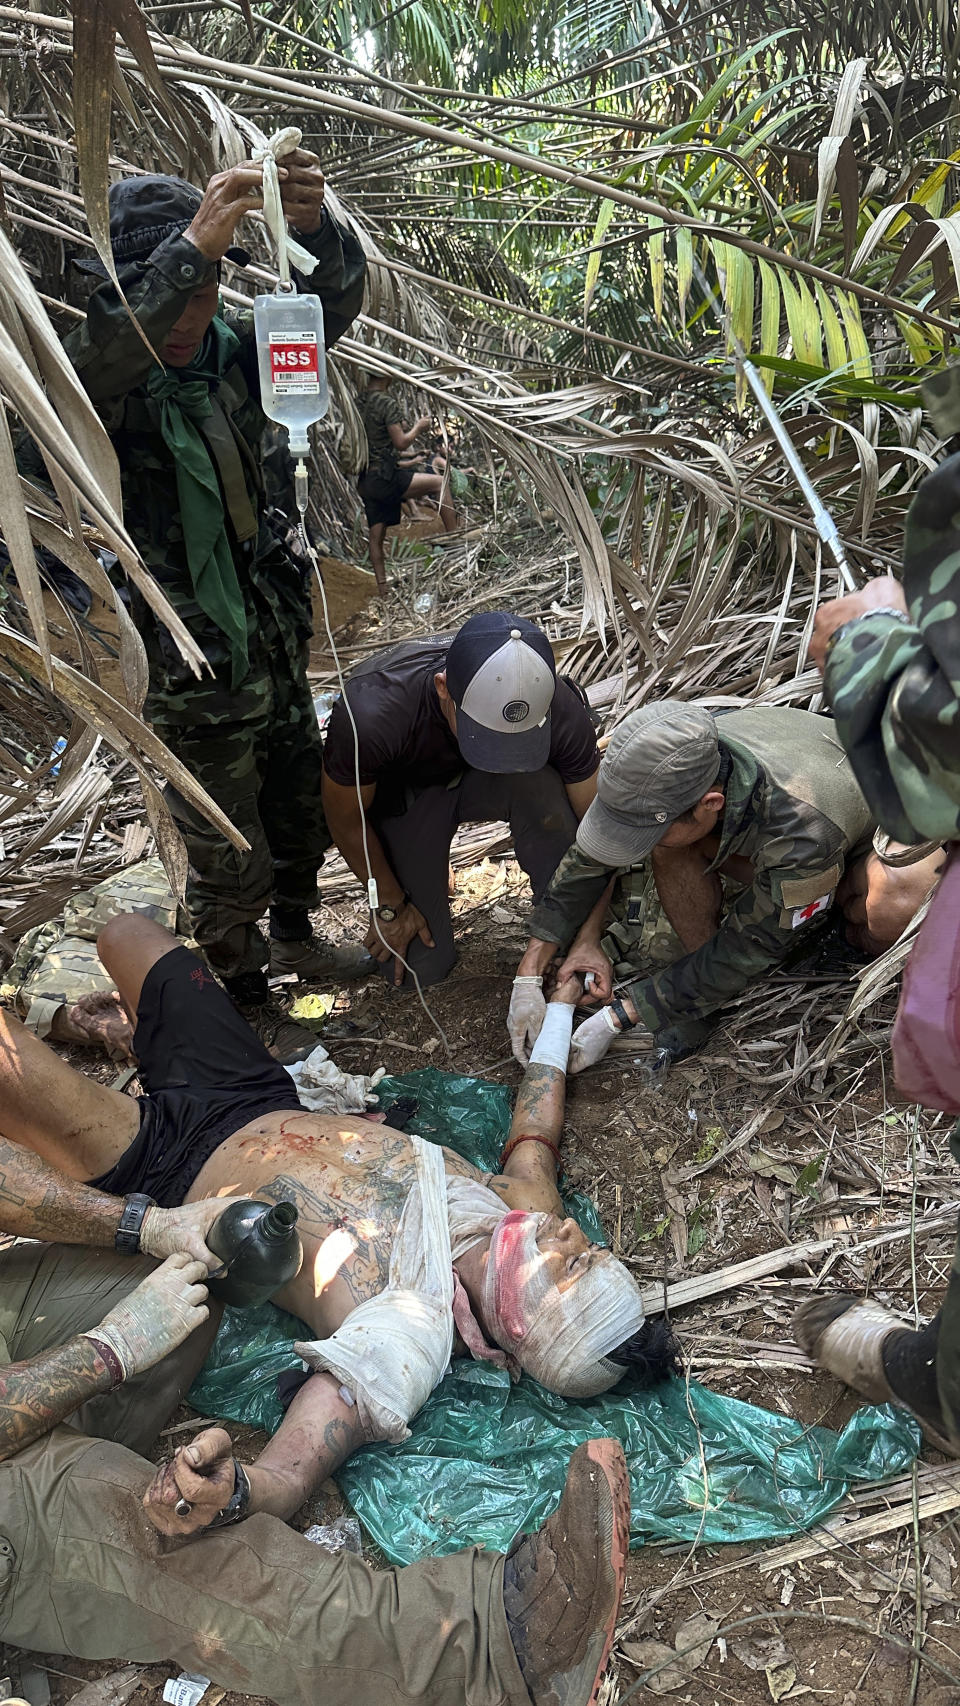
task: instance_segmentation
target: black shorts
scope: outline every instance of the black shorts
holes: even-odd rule
[[[395,475],[388,478],[368,470],[361,475],[358,482],[358,488],[363,504],[368,525],[382,524],[386,526],[397,526],[401,519],[401,506],[412,479],[414,470],[398,469]]]
[[[206,1160],[227,1137],[263,1113],[301,1109],[293,1079],[273,1058],[201,961],[187,949],[179,946],[163,956],[146,975],[140,999],[134,1042],[141,1082],[148,1093],[140,1097],[141,1121],[138,1136],[109,1171],[90,1184],[113,1195],[144,1191],[163,1207],[180,1205]]]

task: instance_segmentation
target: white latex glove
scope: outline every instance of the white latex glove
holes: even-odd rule
[[[209,1271],[222,1268],[223,1264],[208,1248],[205,1241],[211,1227],[228,1206],[223,1199],[207,1199],[171,1208],[153,1206],[147,1209],[141,1226],[140,1247],[143,1252],[161,1260],[178,1253],[184,1253],[193,1260],[202,1262]]]
[[[580,1024],[572,1035],[568,1067],[568,1074],[576,1074],[599,1061],[605,1056],[615,1036],[621,1034],[610,1007],[604,1007],[597,1013],[592,1015]]]
[[[305,1060],[293,1063],[285,1068],[295,1083],[300,1102],[310,1112],[364,1113],[377,1102],[376,1086],[386,1074],[384,1068],[378,1068],[371,1076],[344,1072],[331,1060],[325,1048],[319,1044]]]
[[[151,1367],[176,1348],[208,1318],[205,1264],[181,1252],[171,1256],[120,1303],[110,1310],[99,1325],[84,1336],[105,1342],[113,1351],[127,1379]]]
[[[546,1013],[546,1003],[542,993],[542,976],[517,976],[514,980],[508,1012],[508,1029],[515,1058],[523,1065],[528,1065],[530,1052],[538,1036]]]

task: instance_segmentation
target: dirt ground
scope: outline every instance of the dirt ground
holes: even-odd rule
[[[948,1123],[901,1106],[885,1080],[883,1045],[892,1015],[890,1000],[868,1011],[830,1068],[795,1076],[817,1053],[853,990],[850,978],[811,980],[781,975],[754,991],[697,1058],[676,1067],[661,1089],[648,1088],[635,1049],[612,1057],[571,1085],[563,1156],[572,1181],[596,1196],[614,1246],[643,1284],[672,1283],[800,1243],[822,1242],[823,1250],[751,1284],[725,1289],[671,1315],[690,1376],[719,1391],[792,1415],[806,1425],[843,1426],[857,1404],[837,1383],[813,1370],[790,1338],[791,1312],[818,1285],[866,1289],[914,1321],[932,1313],[950,1261],[956,1180],[946,1143]],[[798,1547],[649,1545],[633,1554],[613,1664],[602,1691],[602,1706],[628,1699],[639,1675],[660,1666],[655,1682],[684,1702],[754,1706],[811,1695],[846,1706],[960,1706],[960,1640],[955,1613],[960,1473],[926,1449],[914,1475],[886,1488],[861,1488],[843,1509],[858,1528],[831,1546],[822,1530]],[[358,1030],[330,1045],[337,1062],[353,1071],[404,1070],[427,1064],[518,1085],[505,1027],[509,989],[524,938],[525,883],[512,859],[488,858],[456,872],[460,963],[445,984],[428,992],[429,1016],[411,996],[393,994],[379,979],[340,995],[335,1013]],[[117,1666],[39,1660],[57,1706],[89,1679],[108,1679]],[[363,912],[359,889],[318,912],[317,928],[335,938],[354,933]],[[155,1706],[171,1666],[153,1666],[136,1678],[134,1706]],[[343,1507],[330,1484],[297,1518],[297,1527],[329,1519]],[[72,1061],[108,1080],[116,1069],[72,1050]],[[242,1456],[255,1456],[260,1436],[236,1429]],[[672,1648],[694,1648],[686,1666],[664,1666]],[[80,1706],[116,1706],[104,1680],[99,1695]],[[16,1682],[16,1654],[6,1666]]]

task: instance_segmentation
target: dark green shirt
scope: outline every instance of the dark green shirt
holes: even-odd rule
[[[403,425],[403,411],[399,401],[386,392],[374,390],[365,392],[359,399],[359,409],[367,435],[368,449],[367,471],[383,479],[393,479],[397,473],[398,453],[389,433],[389,425]]]
[[[654,1031],[692,1017],[703,1018],[773,969],[797,940],[797,933],[818,918],[832,900],[851,850],[866,847],[874,822],[830,719],[795,709],[756,706],[718,717],[721,753],[729,765],[718,852],[711,868],[717,870],[732,853],[750,860],[755,880],[729,907],[716,933],[703,947],[631,986],[628,992],[644,1024]],[[613,872],[582,854],[574,842],[530,920],[530,935],[567,947],[601,895]]]

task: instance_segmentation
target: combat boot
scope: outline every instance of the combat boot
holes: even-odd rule
[[[313,935],[307,939],[293,940],[270,937],[270,952],[269,975],[273,978],[293,974],[305,981],[331,979],[343,981],[362,977],[371,973],[376,969],[375,963],[361,943],[346,943],[337,947]]]
[[[268,999],[254,1004],[235,1003],[243,1017],[255,1032],[274,1059],[284,1066],[305,1059],[318,1046],[319,1038],[313,1031],[293,1020],[278,1001]]]
[[[275,1060],[284,1065],[305,1059],[317,1045],[318,1039],[314,1032],[291,1018],[282,1003],[270,997],[265,972],[255,971],[222,978],[224,988],[236,1007]]]
[[[577,1448],[570,1460],[563,1496],[556,1511],[537,1532],[514,1542],[504,1562],[503,1597],[509,1631],[521,1671],[535,1706],[593,1706],[611,1648],[624,1585],[630,1526],[630,1490],[626,1463],[620,1443],[612,1439],[594,1439]]]

